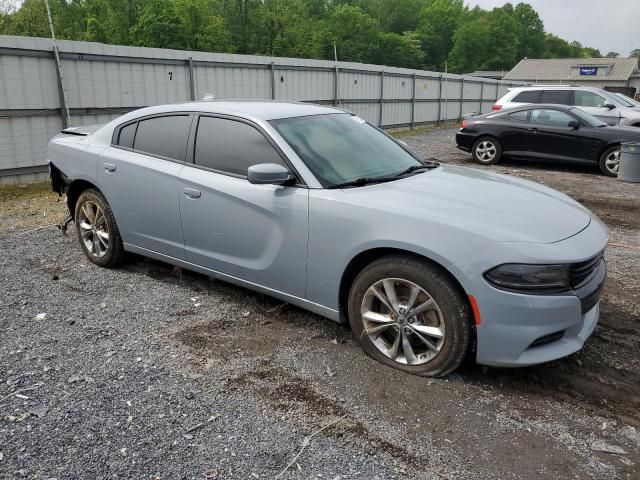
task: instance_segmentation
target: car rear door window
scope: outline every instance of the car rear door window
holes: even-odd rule
[[[133,145],[134,150],[141,152],[181,161],[185,160],[191,117],[188,115],[172,115],[168,116],[155,117],[139,121]]]
[[[572,92],[568,90],[543,90],[540,103],[556,104],[567,105],[572,105],[571,96],[572,98]]]
[[[541,90],[525,90],[516,95],[512,102],[523,103],[540,103]]]
[[[575,119],[570,115],[562,111],[547,109],[536,109],[531,111],[531,123],[533,124],[558,127],[568,127],[569,122]]]
[[[257,129],[243,122],[213,117],[202,116],[199,120],[196,134],[194,158],[194,164],[222,172],[246,177],[248,168],[253,165],[265,163],[274,163],[284,165],[283,160],[275,149]]]
[[[593,92],[577,90],[574,93],[575,98],[574,105],[580,107],[603,107],[606,102],[605,98]]]
[[[137,126],[137,122],[132,123],[121,128],[119,132],[118,137],[117,145],[127,148],[133,148],[134,139]]]
[[[521,122],[527,122],[528,120],[529,111],[527,110],[522,110],[524,111],[520,111],[509,114],[509,118],[514,121]]]

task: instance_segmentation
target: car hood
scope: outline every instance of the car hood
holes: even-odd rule
[[[573,199],[544,185],[515,177],[482,171],[471,168],[444,165],[433,170],[420,173],[396,181],[342,190],[349,202],[357,203],[367,207],[387,211],[384,221],[398,222],[397,228],[402,228],[402,223],[408,221],[425,221],[425,228],[436,228],[438,224],[483,236],[492,241],[516,241],[542,243],[552,243],[571,237],[586,228],[591,220],[590,212]]]

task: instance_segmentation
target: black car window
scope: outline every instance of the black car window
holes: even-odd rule
[[[202,116],[199,120],[195,143],[195,164],[228,173],[246,176],[248,168],[253,165],[264,163],[274,163],[284,165],[283,160],[275,149],[257,129],[245,123],[226,119]]]
[[[184,161],[185,157],[190,124],[190,119],[189,115],[172,115],[146,119],[139,122],[133,146],[134,150],[177,160]]]
[[[575,120],[571,115],[561,111],[549,109],[536,109],[531,111],[531,122],[540,125],[563,127],[567,127],[570,121]]]
[[[138,122],[133,123],[125,126],[120,129],[118,137],[117,145],[128,148],[133,148],[134,139]]]
[[[574,92],[575,102],[574,100],[574,105],[580,107],[603,107],[606,102],[605,98],[595,93],[587,91],[582,91],[578,90]]]
[[[527,110],[522,110],[524,111],[520,111],[509,114],[509,118],[512,120],[520,122],[527,122],[528,120],[529,111]]]
[[[568,90],[543,90],[540,103],[555,104],[568,105],[572,105],[571,97],[572,92]]]
[[[541,90],[525,90],[516,95],[512,102],[525,103],[540,103]]]

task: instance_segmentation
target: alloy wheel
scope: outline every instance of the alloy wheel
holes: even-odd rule
[[[492,161],[495,157],[497,153],[497,149],[495,144],[490,141],[486,140],[479,143],[476,147],[476,154],[477,158],[481,161],[486,162]]]
[[[619,169],[619,163],[621,151],[617,149],[608,154],[605,160],[605,165],[607,169],[612,173],[617,174]]]
[[[389,358],[399,363],[410,365],[422,365],[432,360],[442,349],[445,338],[445,324],[441,311],[433,297],[425,290],[413,282],[398,278],[385,278],[370,286],[363,297],[361,308],[361,315],[364,328],[362,335],[367,335],[376,348]]]
[[[109,247],[109,229],[107,220],[103,210],[98,204],[92,201],[86,201],[81,207],[78,216],[81,237],[88,252],[95,257],[100,258],[104,256],[107,252]]]

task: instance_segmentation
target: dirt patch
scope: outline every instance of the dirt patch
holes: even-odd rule
[[[63,221],[67,214],[66,199],[53,192],[49,183],[39,183],[35,184],[0,187],[0,232],[24,230],[59,224]]]

